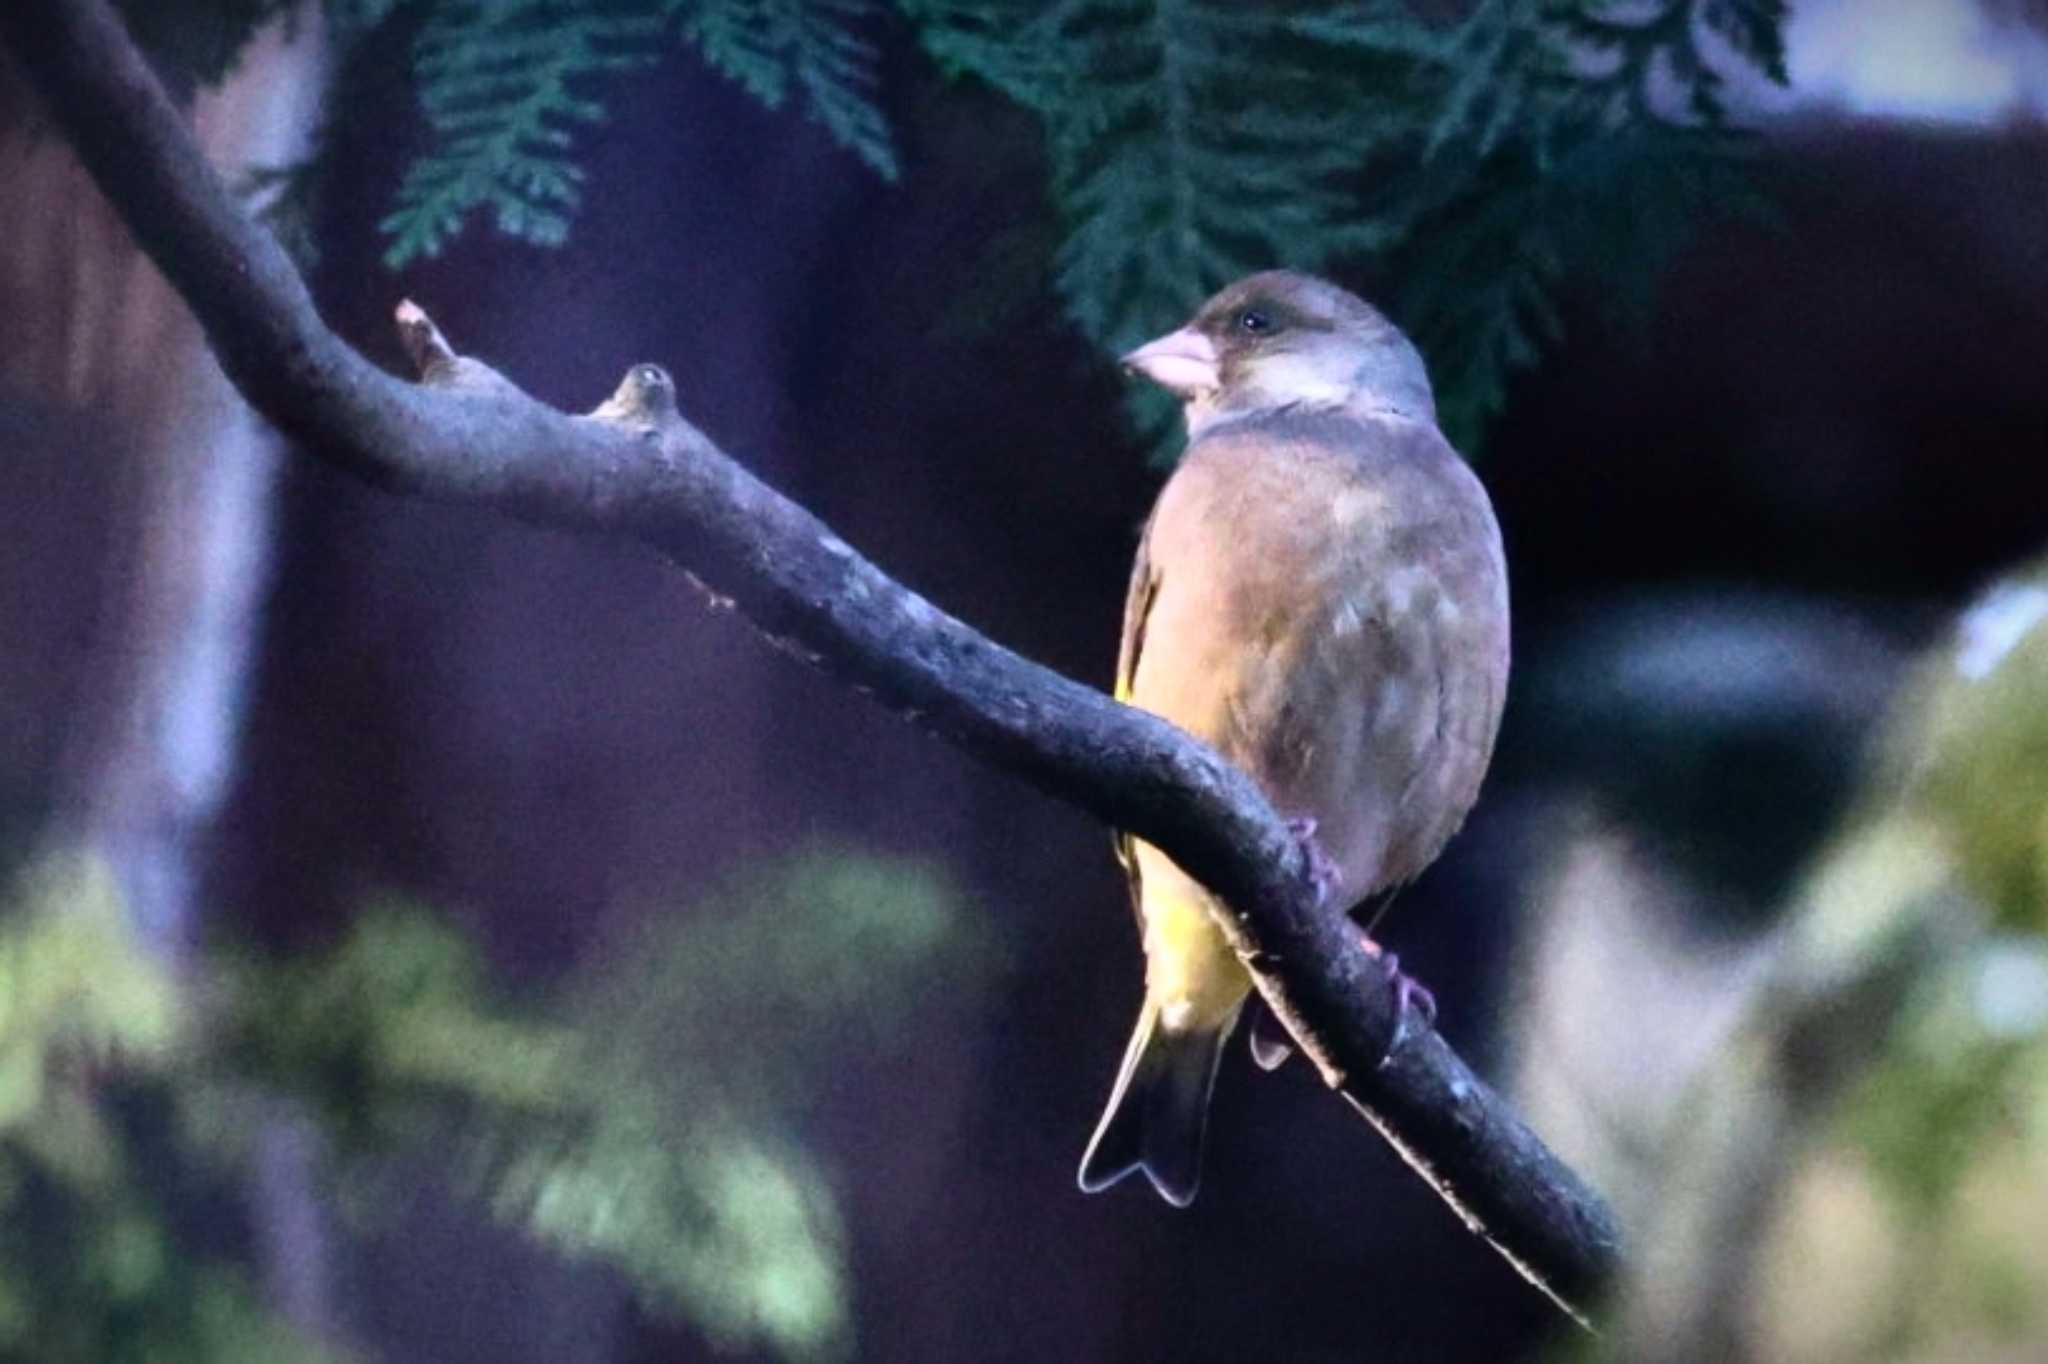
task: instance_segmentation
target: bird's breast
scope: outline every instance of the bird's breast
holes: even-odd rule
[[[1354,452],[1313,447],[1262,451],[1249,442],[1192,456],[1161,496],[1147,549],[1159,581],[1133,683],[1132,699],[1209,742],[1257,778],[1283,815],[1314,817],[1324,850],[1343,871],[1345,893],[1359,896],[1420,872],[1455,831],[1476,795],[1497,727],[1506,669],[1505,581],[1491,512],[1466,469],[1355,458]]]

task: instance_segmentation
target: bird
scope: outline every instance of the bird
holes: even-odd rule
[[[1508,588],[1502,535],[1484,487],[1439,429],[1428,371],[1415,345],[1378,310],[1340,286],[1306,274],[1278,269],[1248,276],[1209,298],[1186,325],[1130,351],[1122,364],[1181,399],[1188,444],[1145,522],[1128,590],[1116,678],[1116,698],[1165,718],[1245,770],[1308,846],[1319,883],[1354,913],[1380,906],[1435,860],[1473,807],[1497,737],[1509,668]],[[1120,833],[1117,844],[1139,923],[1146,964],[1144,1001],[1107,1105],[1080,1166],[1080,1188],[1094,1193],[1140,1171],[1170,1204],[1187,1207],[1199,1187],[1207,1112],[1222,1053],[1252,986],[1251,977],[1211,917],[1212,894],[1154,846]],[[1383,954],[1404,1020],[1412,1007],[1433,1022],[1434,1000]],[[1254,1028],[1253,1054],[1268,1070],[1286,1055]]]

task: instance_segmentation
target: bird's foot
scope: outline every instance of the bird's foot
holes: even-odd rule
[[[1341,869],[1324,853],[1315,837],[1319,825],[1313,816],[1300,816],[1286,820],[1287,830],[1299,841],[1308,858],[1310,874],[1316,889],[1319,903],[1326,903],[1332,891],[1336,889],[1343,879]]]
[[[1398,1051],[1414,1029],[1414,1020],[1419,1020],[1422,1029],[1433,1028],[1437,1018],[1437,1005],[1433,994],[1426,986],[1400,970],[1398,955],[1383,948],[1371,938],[1361,933],[1361,940],[1368,954],[1380,961],[1387,973],[1389,986],[1395,994],[1396,1022],[1394,1035],[1387,1048],[1388,1058]]]

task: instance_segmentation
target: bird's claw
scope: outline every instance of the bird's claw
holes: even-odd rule
[[[1324,853],[1315,837],[1318,827],[1317,820],[1312,816],[1300,816],[1286,820],[1286,827],[1302,846],[1308,859],[1310,876],[1316,889],[1319,904],[1327,903],[1331,892],[1337,888],[1342,879],[1341,869]]]
[[[1398,955],[1383,948],[1371,938],[1361,935],[1362,942],[1369,955],[1380,961],[1387,973],[1388,983],[1395,996],[1396,1021],[1394,1033],[1381,1064],[1385,1064],[1402,1046],[1414,1030],[1412,1019],[1419,1018],[1423,1030],[1435,1027],[1438,1011],[1434,995],[1428,988],[1400,969]]]

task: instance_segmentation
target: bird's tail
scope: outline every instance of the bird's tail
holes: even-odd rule
[[[1078,1176],[1082,1191],[1097,1192],[1141,1169],[1157,1191],[1173,1205],[1184,1207],[1192,1202],[1198,1189],[1208,1106],[1223,1048],[1238,1014],[1236,1008],[1217,1021],[1190,1030],[1161,1027],[1157,1002],[1146,1000],[1104,1114],[1084,1156]]]

